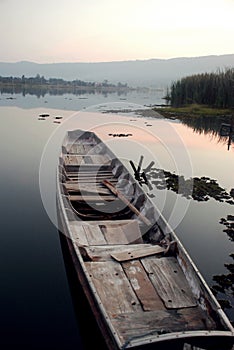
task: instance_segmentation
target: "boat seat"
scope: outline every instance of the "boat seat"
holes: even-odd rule
[[[80,240],[85,241],[84,245],[88,246],[93,245],[115,245],[126,244],[126,245],[138,243],[143,243],[140,229],[137,220],[120,220],[116,221],[101,221],[95,222],[95,221],[87,223],[77,224],[77,222],[70,222],[73,238],[80,246]]]

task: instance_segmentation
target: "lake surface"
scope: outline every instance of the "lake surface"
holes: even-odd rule
[[[234,168],[234,150],[233,143],[228,152],[225,138],[221,140],[215,132],[200,131],[192,125],[181,124],[178,120],[169,121],[150,113],[145,116],[139,115],[139,109],[145,109],[144,105],[162,104],[163,91],[149,91],[140,93],[134,92],[121,96],[117,94],[97,95],[46,95],[40,98],[34,95],[8,94],[0,94],[1,146],[0,158],[1,164],[1,218],[0,267],[1,273],[0,304],[1,333],[0,342],[2,349],[10,349],[14,346],[20,346],[26,349],[93,349],[92,344],[99,344],[98,348],[105,349],[99,334],[87,309],[79,287],[74,282],[74,276],[69,265],[69,259],[62,247],[56,224],[55,189],[55,167],[59,150],[59,143],[67,129],[74,128],[91,129],[101,136],[130,169],[129,160],[133,160],[137,165],[141,155],[144,156],[143,169],[153,160],[155,172],[150,174],[153,190],[146,189],[151,197],[174,229],[211,288],[218,285],[220,292],[216,295],[220,299],[224,299],[233,305],[233,286],[222,286],[223,280],[215,277],[221,275],[232,281],[233,275],[233,233],[223,231],[227,228],[222,220],[234,214],[234,206],[226,200],[222,202],[210,197],[205,201],[188,198],[171,190],[156,185],[154,175],[157,169],[164,169],[170,173],[182,176],[186,179],[207,177],[216,180],[220,187],[229,192],[234,186],[233,176]],[[234,320],[233,306],[224,310],[230,319]],[[38,116],[42,113],[48,113],[49,117],[39,121]],[[63,116],[61,124],[55,123],[55,116]],[[121,133],[133,135],[128,137],[112,136]],[[88,337],[84,335],[84,330],[91,329]]]

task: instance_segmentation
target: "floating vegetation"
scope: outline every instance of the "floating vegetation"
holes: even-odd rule
[[[222,231],[226,232],[232,242],[234,242],[234,215],[227,215],[227,216],[226,220],[225,218],[221,218],[220,223],[226,226],[226,227],[227,228]]]
[[[51,115],[47,113],[42,113],[38,115],[40,116],[38,117],[49,117]]]
[[[178,175],[161,169],[152,168],[148,175],[151,182],[158,189],[168,189],[173,191],[188,199],[193,199],[197,201],[207,201],[212,198],[217,201],[224,202],[234,205],[234,201],[232,196],[224,189],[217,184],[217,180],[211,179],[208,177],[197,177],[186,179],[182,175]]]
[[[107,135],[114,137],[128,137],[133,135],[130,133],[125,134],[123,133],[113,133],[115,134],[110,133]]]

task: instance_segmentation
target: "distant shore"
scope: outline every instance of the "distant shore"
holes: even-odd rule
[[[159,108],[157,107],[152,107],[152,109],[156,112],[157,112],[166,118],[171,119],[178,119],[182,120],[186,118],[193,117],[225,117],[229,117],[233,118],[234,116],[234,109],[228,109],[212,108],[204,105],[193,104],[183,107],[169,107],[171,106]]]

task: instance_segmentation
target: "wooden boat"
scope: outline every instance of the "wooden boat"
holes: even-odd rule
[[[78,277],[109,349],[158,349],[169,342],[175,344],[169,349],[175,349],[177,344],[191,344],[207,349],[230,349],[233,344],[233,328],[229,320],[180,241],[151,200],[122,163],[96,134],[88,131],[75,130],[68,131],[63,143],[57,174],[57,194],[58,216],[61,225],[60,229],[65,235]]]

